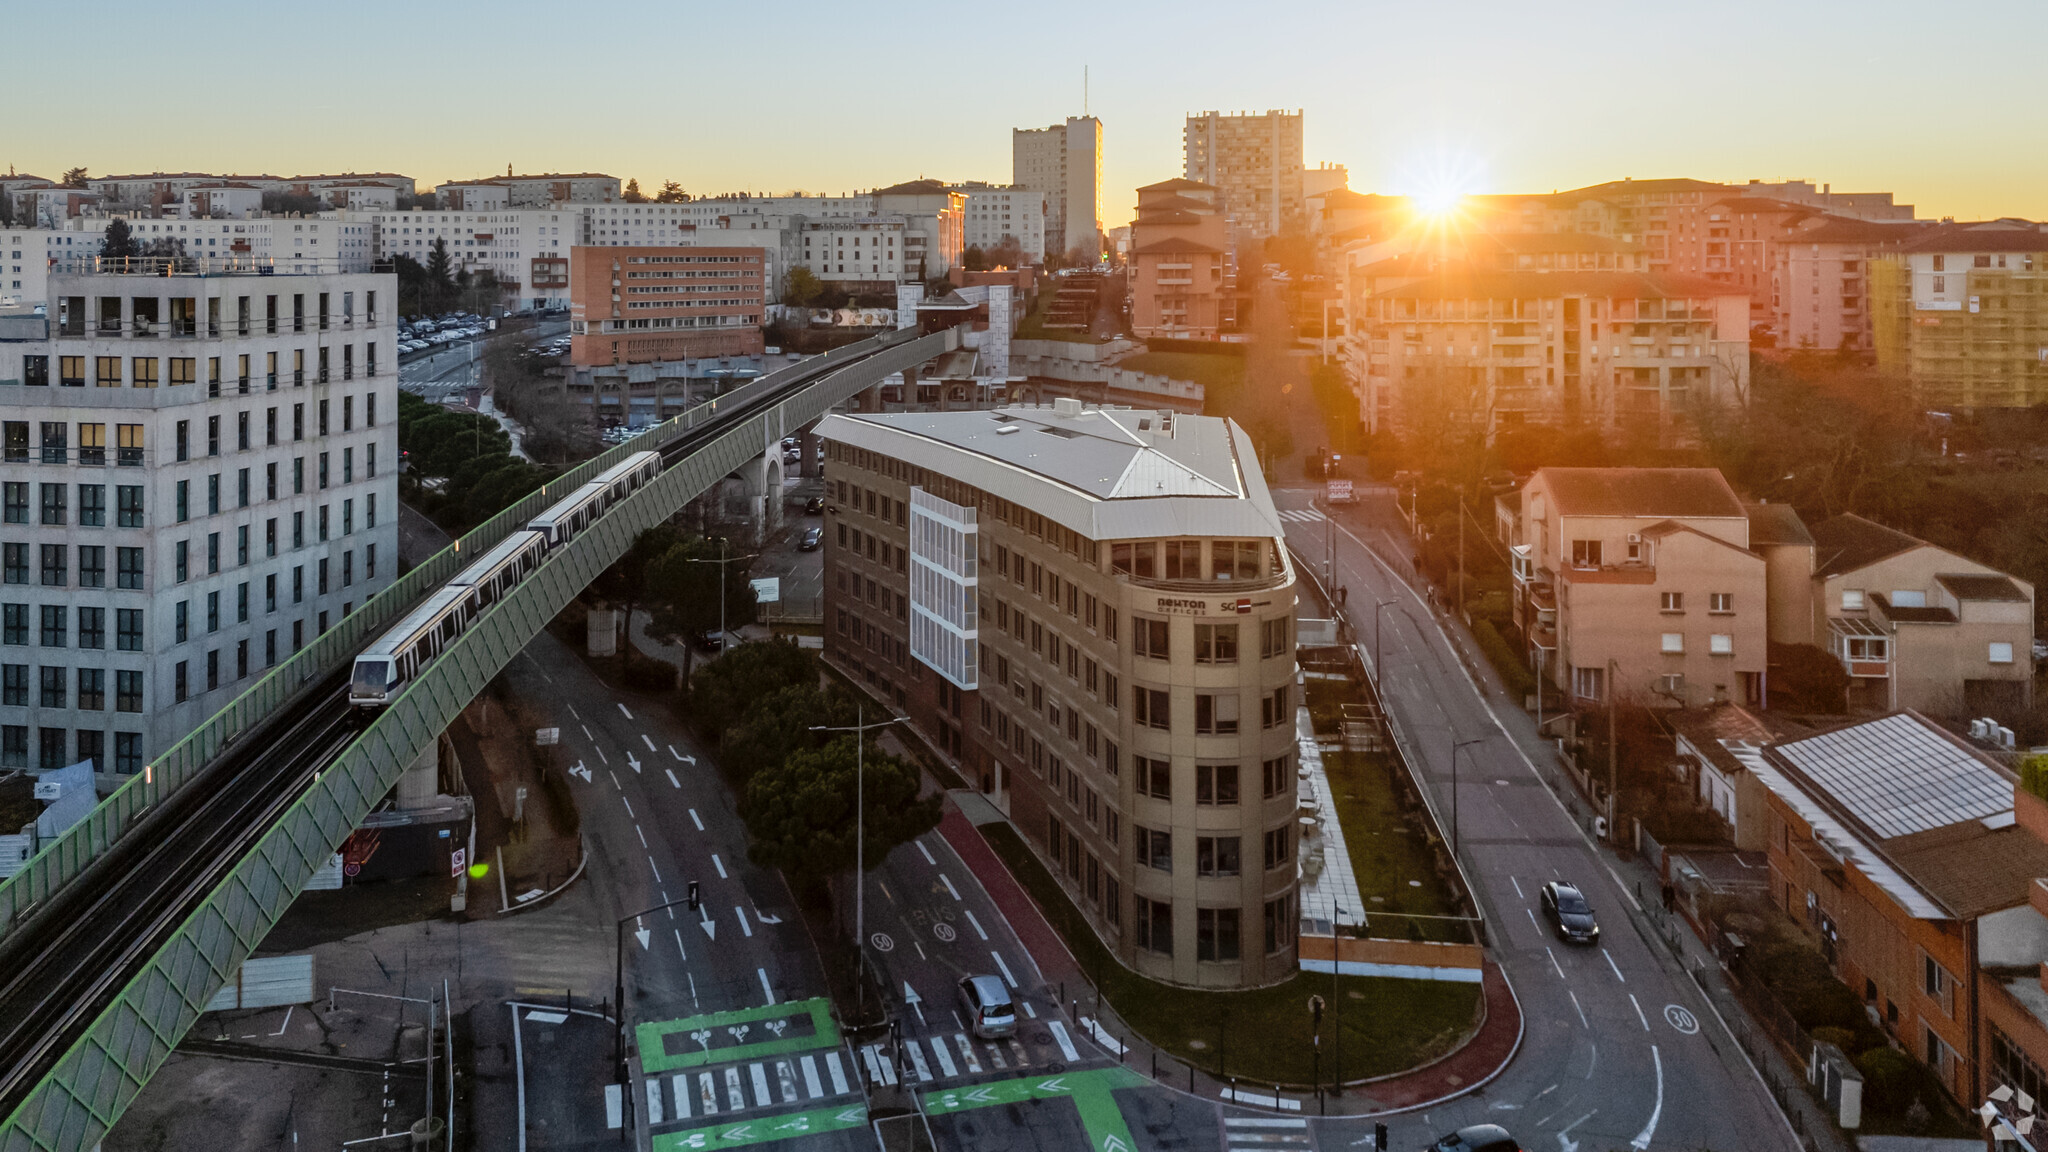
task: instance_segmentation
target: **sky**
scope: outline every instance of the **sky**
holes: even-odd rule
[[[276,175],[391,170],[430,184],[505,172],[598,171],[705,195],[738,190],[844,192],[919,177],[1008,182],[1011,128],[1051,125],[1085,107],[1104,123],[1104,216],[1110,226],[1129,220],[1137,186],[1178,175],[1183,117],[1204,110],[1303,109],[1306,162],[1345,164],[1355,191],[1543,192],[1623,178],[1807,179],[1845,191],[1891,191],[1926,217],[2048,216],[2048,74],[2029,53],[2048,33],[2048,4],[2037,0],[1961,0],[1938,6],[1883,0],[1725,0],[1721,4],[1461,2],[1235,3],[968,3],[902,7],[812,1],[420,4],[365,0],[349,6],[105,1],[95,4],[15,4],[7,20],[10,42],[71,47],[21,54],[7,81],[16,105],[0,134],[0,164],[53,179],[81,164],[95,174],[182,170]]]

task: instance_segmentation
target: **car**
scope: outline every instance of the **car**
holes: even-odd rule
[[[1464,1127],[1446,1135],[1430,1146],[1428,1152],[1522,1152],[1521,1147],[1504,1128],[1493,1124],[1477,1124]]]
[[[691,634],[690,643],[695,647],[701,650],[713,652],[721,652],[725,645],[723,633],[717,630],[701,630]]]
[[[1600,931],[1591,906],[1577,886],[1563,881],[1552,881],[1544,884],[1540,892],[1540,900],[1544,913],[1550,920],[1561,938],[1568,942],[1591,945],[1598,943]]]
[[[786,451],[800,448],[800,443],[797,437],[791,436],[782,438],[781,444],[782,448]]]
[[[960,1002],[973,1032],[978,1038],[991,1039],[1012,1036],[1016,1031],[1016,1013],[1014,1004],[1002,980],[994,975],[970,975],[961,979],[958,985]]]
[[[822,515],[824,508],[824,499],[820,496],[813,496],[807,500],[804,506],[804,514],[809,515]]]
[[[817,550],[822,544],[823,534],[821,526],[811,526],[804,531],[798,545],[800,551],[808,552]]]

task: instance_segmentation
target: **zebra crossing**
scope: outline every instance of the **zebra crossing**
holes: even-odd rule
[[[872,1082],[892,1086],[901,1081],[924,1083],[1063,1062],[1073,1064],[1081,1058],[1062,1022],[1050,1021],[1048,1031],[1057,1047],[1042,1047],[1035,1055],[1031,1047],[1015,1036],[988,1041],[971,1038],[965,1032],[918,1037],[905,1037],[900,1040],[901,1066],[897,1058],[898,1045],[887,1041],[866,1045],[859,1050],[862,1063]]]
[[[1306,509],[1286,509],[1279,511],[1279,516],[1283,521],[1299,523],[1316,523],[1325,520],[1326,516],[1320,510]]]
[[[1313,1148],[1314,1144],[1305,1119],[1269,1117],[1228,1117],[1223,1120],[1226,1152],[1269,1152],[1274,1149]]]
[[[859,1089],[838,1049],[817,1053],[731,1064],[723,1067],[651,1076],[645,1082],[648,1123],[655,1125],[737,1114],[760,1108],[769,1108],[856,1094]]]

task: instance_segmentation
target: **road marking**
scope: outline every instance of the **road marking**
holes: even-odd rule
[[[1618,981],[1626,983],[1626,979],[1620,971],[1618,966],[1609,952],[1604,947],[1601,950],[1603,956],[1616,976]]]
[[[799,1101],[793,1069],[788,1060],[776,1062],[778,1084],[783,1104],[795,1103]]]
[[[634,823],[635,830],[644,848],[650,847],[640,825]]]
[[[711,1072],[699,1073],[700,1103],[702,1113],[707,1116],[717,1114],[718,1108],[716,1087]]]
[[[678,1120],[687,1119],[691,1117],[688,1086],[688,1074],[678,1073],[671,1076],[671,1085],[674,1109]]]
[[[747,1106],[738,1066],[725,1068],[725,1085],[727,1092],[727,1101],[731,1109],[735,1111],[744,1110]]]
[[[990,954],[998,966],[1006,982],[1012,990],[1020,987],[1001,956],[998,952],[992,950]]]
[[[773,989],[765,972],[765,968],[757,968],[757,974],[764,991],[768,1005],[772,1006],[777,1002],[774,993]]]
[[[958,902],[961,898],[948,876],[942,872],[939,877],[942,882],[951,896]]]
[[[645,1080],[645,1088],[647,1100],[647,1119],[649,1124],[658,1124],[663,1122],[663,1093],[658,1079]]]
[[[1564,979],[1565,977],[1553,951],[1550,947],[1546,946],[1546,954],[1548,955],[1553,967],[1560,979]]]
[[[1030,1001],[1026,1000],[1022,1004],[1026,1017],[1032,1019],[1036,1019],[1036,1012]]]
[[[619,780],[614,773],[608,770],[608,775],[614,784],[615,788],[623,792],[623,787]]]
[[[633,719],[633,715],[626,707],[623,703],[617,703],[617,706],[629,721]]]
[[[642,738],[652,753],[658,751],[657,747],[648,735],[643,733]]]
[[[697,830],[700,832],[706,830],[696,810],[693,808],[689,810],[689,814]]]
[[[722,880],[728,878],[726,871],[718,854],[713,854],[712,859],[719,876]]]
[[[1519,898],[1527,899],[1525,895],[1520,888],[1518,881],[1514,876],[1510,875],[1509,879],[1514,887],[1518,897]]]
[[[815,1056],[811,1054],[806,1054],[800,1057],[799,1063],[805,1079],[805,1085],[808,1096],[813,1099],[819,1098],[824,1094],[817,1067]]]
[[[942,1038],[931,1038],[933,1057],[940,1067],[944,1077],[951,1078],[958,1074],[952,1058],[945,1045]]]
[[[1646,1016],[1641,1008],[1639,1003],[1634,995],[1630,993],[1629,997],[1634,1008],[1645,1031],[1651,1030]]]
[[[1562,1128],[1557,1134],[1560,1146],[1560,1152],[1577,1152],[1580,1142],[1569,1140],[1569,1134],[1572,1129],[1583,1123],[1598,1112],[1595,1108]]]
[[[658,884],[662,882],[658,869],[651,856],[649,858],[650,867],[653,871],[655,880]]]
[[[608,1129],[619,1129],[622,1125],[622,1113],[623,1105],[621,1085],[615,1083],[605,1085],[605,1104]]]
[[[601,749],[594,746],[594,750],[597,752],[602,762],[608,765],[608,758]]]
[[[580,726],[586,737],[591,743],[595,744],[595,739],[587,725],[580,725]]]
[[[987,1045],[987,1056],[990,1064],[997,1070],[1007,1070],[1008,1064],[1004,1054],[1000,1046],[992,1042]]]
[[[979,1074],[983,1072],[983,1068],[973,1047],[964,1033],[956,1033],[954,1039],[965,1066],[970,1074]]]
[[[1568,994],[1582,1022],[1582,1026],[1590,1030],[1590,1025],[1580,1003],[1577,1001],[1575,993],[1568,989]]]
[[[904,1051],[908,1054],[913,1069],[921,1081],[929,1081],[934,1078],[928,1064],[916,1039],[904,1039],[903,1044]]]
[[[679,929],[672,929],[682,960],[683,959],[686,963],[688,958]]]
[[[981,940],[986,941],[988,936],[971,910],[964,910],[966,918]]]
[[[1638,1152],[1642,1152],[1649,1146],[1660,1118],[1663,1094],[1661,1056],[1656,1045],[1651,1045],[1656,1077],[1656,1093],[1652,1112],[1643,1129],[1631,1142],[1631,1147]]]
[[[915,842],[917,846],[929,864],[936,865],[936,860],[930,851],[921,839]]]
[[[843,1095],[849,1093],[849,1086],[846,1080],[839,1058],[839,1054],[836,1050],[826,1053],[826,1059],[827,1071],[833,1085],[835,1095]]]
[[[1533,910],[1525,908],[1525,911],[1528,915],[1533,927],[1535,927],[1540,934],[1541,928],[1534,915]]]
[[[921,942],[913,937],[913,947],[917,952],[921,961],[928,960],[928,956],[922,950]]]
[[[739,906],[735,906],[735,911],[744,933],[749,938],[753,935],[749,921],[744,909]]]
[[[871,1044],[861,1048],[860,1053],[866,1064],[870,1083],[886,1085],[892,1085],[896,1083],[895,1073],[890,1061],[882,1058],[878,1050],[880,1045]]]
[[[673,787],[680,789],[680,783],[674,774],[672,769],[665,768],[664,771]]]
[[[578,713],[572,704],[565,703],[568,709],[573,714],[571,715],[580,721],[580,713]]]
[[[1232,1117],[1224,1120],[1225,1127],[1248,1128],[1274,1128],[1301,1129],[1307,1126],[1306,1119],[1250,1117]]]
[[[701,1006],[698,1001],[698,994],[694,984],[694,975],[687,972],[686,973],[691,991],[693,1006],[693,1010],[701,1011]],[[678,931],[678,941],[680,950],[680,937]]]
[[[1065,1060],[1070,1063],[1078,1062],[1079,1056],[1061,1020],[1052,1020],[1048,1025]]]
[[[1697,1034],[1700,1029],[1699,1019],[1685,1007],[1675,1004],[1670,1004],[1663,1009],[1663,1016],[1672,1027],[1683,1034],[1690,1035]]]

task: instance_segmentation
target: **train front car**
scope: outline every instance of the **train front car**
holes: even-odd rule
[[[398,685],[395,657],[387,655],[363,655],[356,659],[349,684],[349,702],[351,706],[361,708],[380,708],[389,702],[391,693]]]

